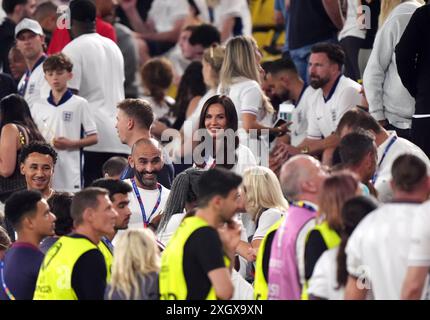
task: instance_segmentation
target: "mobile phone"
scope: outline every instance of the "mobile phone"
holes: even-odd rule
[[[276,122],[274,126],[273,127],[275,128],[287,123],[287,121],[283,119],[279,118]],[[270,133],[269,136],[269,142],[271,143],[275,138],[279,136],[278,134],[274,133]]]

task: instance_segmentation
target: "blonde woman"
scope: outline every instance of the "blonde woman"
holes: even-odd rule
[[[241,242],[238,248],[238,253],[249,261],[255,261],[255,254],[258,250],[260,244],[270,227],[278,221],[288,209],[288,203],[283,195],[279,181],[274,173],[268,168],[260,166],[256,166],[251,168],[246,169],[243,175],[243,181],[240,189],[243,203],[247,213],[250,215],[255,225],[255,231],[252,237],[251,243]]]
[[[114,250],[114,259],[112,267],[112,273],[111,282],[106,289],[105,300],[158,300],[158,275],[161,264],[159,250],[157,245],[155,236],[150,229],[139,229],[137,230],[128,230],[124,233],[120,235]]]
[[[381,0],[381,7],[378,25],[380,29],[389,16],[394,9],[396,7],[400,4],[408,1],[410,0]],[[422,5],[425,2],[422,0],[415,0],[418,2]]]
[[[243,128],[248,132],[252,129],[256,129],[260,133],[264,128],[275,134],[285,133],[288,130],[286,125],[280,127],[272,128],[274,117],[274,110],[268,99],[263,92],[260,85],[260,68],[259,61],[261,58],[257,45],[254,39],[250,37],[239,36],[229,40],[227,43],[224,61],[220,73],[220,84],[218,89],[218,93],[229,96],[232,100],[236,108],[239,118],[239,128]]]

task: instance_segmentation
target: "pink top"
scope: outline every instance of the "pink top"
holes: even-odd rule
[[[297,248],[297,240],[301,230],[308,222],[315,218],[316,211],[309,206],[303,207],[291,205],[285,218],[275,235],[274,239],[272,243],[269,265],[269,282],[268,280],[269,291],[268,300],[299,300],[301,296],[301,287],[296,248]]]

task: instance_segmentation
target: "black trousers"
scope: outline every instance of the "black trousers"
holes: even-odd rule
[[[425,118],[412,118],[411,137],[411,141],[422,149],[429,158],[430,156],[430,117]]]
[[[396,131],[397,135],[398,136],[400,137],[408,140],[411,141],[411,129],[400,129],[390,124],[389,124],[384,128],[388,130],[392,130]]]
[[[83,152],[84,156],[84,187],[88,187],[95,180],[102,177],[102,167],[105,162],[112,157],[117,156],[121,156],[127,159],[129,155],[125,154],[111,153],[95,152],[91,152],[85,151]]]
[[[345,52],[345,66],[344,75],[356,81],[361,79],[361,75],[358,60],[359,52],[364,42],[363,39],[358,38],[349,36],[340,41],[341,46]]]

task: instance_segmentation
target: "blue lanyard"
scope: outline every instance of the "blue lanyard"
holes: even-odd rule
[[[398,138],[397,136],[393,136],[392,138],[385,149],[383,154],[379,162],[376,170],[374,175],[373,176],[371,181],[374,185],[378,177],[378,172],[380,169],[381,165],[390,149],[397,139]]]
[[[114,247],[111,241],[105,236],[104,235],[101,239],[101,240],[106,247],[107,247],[111,254],[113,254],[113,251]]]
[[[0,276],[2,284],[4,291],[10,300],[16,300],[16,299],[7,286],[4,279],[4,262],[2,261],[0,261]]]
[[[27,86],[31,73],[29,70],[27,71],[26,71],[24,80],[20,87],[18,89],[18,94],[23,97],[24,97],[26,90]]]
[[[138,189],[134,178],[131,178],[131,179],[133,190],[138,200],[142,215],[144,226],[144,228],[146,228],[151,220],[151,218],[157,210],[161,202],[162,188],[161,184],[157,183],[159,194],[157,201],[148,219],[146,217],[146,213],[141,197],[140,193]]]

